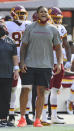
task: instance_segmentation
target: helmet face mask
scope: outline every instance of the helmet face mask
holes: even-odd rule
[[[50,16],[51,14],[51,18],[52,18],[54,23],[57,24],[61,24],[62,22],[62,20],[63,16],[61,10],[58,8],[54,7],[48,10],[49,14]]]
[[[23,6],[17,6],[11,9],[11,15],[13,18],[13,20],[17,21],[21,21],[22,22],[27,19],[28,14],[26,10]]]
[[[52,17],[55,24],[61,24],[62,22],[62,18],[60,17]]]
[[[18,14],[19,20],[25,20],[26,18],[27,13],[24,11],[16,11],[17,16]]]

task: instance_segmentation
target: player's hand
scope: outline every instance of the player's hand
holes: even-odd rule
[[[61,70],[61,64],[57,64],[56,66],[55,64],[54,70],[56,70],[54,74],[55,75],[59,74]]]
[[[14,73],[14,77],[13,75],[15,81],[16,80],[19,78],[19,74],[18,70],[15,70]]]

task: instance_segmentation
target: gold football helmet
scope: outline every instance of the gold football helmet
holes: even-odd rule
[[[14,7],[11,9],[11,15],[13,18],[13,20],[17,20],[20,21],[18,20],[22,21],[26,20],[28,15],[28,13],[24,7],[19,5]]]

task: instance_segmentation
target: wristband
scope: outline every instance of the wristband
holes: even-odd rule
[[[19,70],[19,66],[17,65],[13,67],[14,72],[15,70]]]

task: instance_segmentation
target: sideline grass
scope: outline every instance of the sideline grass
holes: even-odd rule
[[[10,127],[4,128],[0,128],[0,131],[11,131],[9,130],[14,131],[46,131],[44,130],[49,131],[74,131],[74,125],[53,125],[49,126],[39,127],[28,126],[20,128],[17,127],[11,128],[12,127],[8,128]]]

